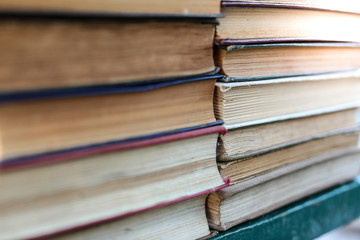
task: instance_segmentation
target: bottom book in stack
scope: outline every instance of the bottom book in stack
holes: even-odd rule
[[[248,220],[253,219],[285,205],[337,184],[344,182],[353,178],[359,173],[359,165],[360,155],[358,151],[354,150],[353,152],[332,158],[318,160],[314,159],[305,160],[298,164],[288,165],[253,178],[249,180],[243,181],[229,187],[210,194],[207,201],[207,214],[209,223],[212,228],[222,231]]]
[[[96,226],[82,230],[72,232],[62,236],[54,238],[57,240],[64,240],[87,239],[91,240],[106,239],[200,239],[210,238],[211,236],[205,212],[205,203],[206,195],[198,197],[174,204],[155,209],[107,223],[99,224]]]

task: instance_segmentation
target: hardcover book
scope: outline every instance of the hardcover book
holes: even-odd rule
[[[355,72],[348,72],[318,75],[283,78],[279,78],[255,81],[246,81],[226,83],[220,82],[216,83],[216,90],[214,102],[215,115],[219,119],[223,120],[227,129],[232,129],[247,126],[300,117],[352,108],[359,106],[360,100],[360,81],[359,74],[356,70]]]
[[[360,44],[350,43],[300,43],[293,42],[291,43],[278,43],[256,44],[220,46],[216,47],[214,57],[216,66],[221,67],[221,73],[227,76],[224,81],[256,80],[280,77],[305,75],[353,70],[360,68]]]
[[[206,194],[204,196],[152,210],[125,218],[105,223],[99,224],[52,238],[55,240],[64,240],[87,239],[91,240],[106,239],[168,239],[185,240],[194,239],[201,240],[210,239],[212,235],[210,233],[205,211],[205,202]]]
[[[298,144],[343,132],[352,131],[359,126],[358,110],[354,109],[340,111],[281,121],[277,121],[264,124],[255,125],[239,128],[229,130],[227,134],[219,137],[217,149],[217,161],[229,161],[241,159],[262,154],[292,145]]]
[[[235,44],[294,41],[292,40],[303,41],[341,41],[360,42],[360,33],[354,30],[351,26],[358,26],[360,23],[360,14],[352,12],[360,8],[351,8],[351,12],[345,12],[303,7],[295,6],[291,4],[287,5],[275,4],[264,2],[260,4],[254,4],[251,2],[236,2],[223,2],[221,12],[227,17],[219,19],[220,24],[217,28],[216,38],[220,44]]]
[[[247,6],[251,5],[256,6],[273,6],[289,8],[289,7],[296,8],[308,8],[312,9],[340,11],[349,12],[360,12],[360,5],[358,0],[345,0],[341,1],[327,0],[230,0],[228,1],[222,1],[222,6],[227,6],[244,4],[242,5]]]
[[[63,18],[50,16],[46,18],[36,17],[20,17],[4,16],[0,22],[0,30],[3,34],[0,38],[0,76],[1,92],[8,92],[98,85],[166,80],[176,77],[186,77],[214,72],[213,53],[212,47],[215,25],[214,19],[179,19],[145,18]]]
[[[77,88],[72,89],[37,91],[20,93],[0,94],[0,128],[2,139],[1,143],[0,162],[17,159],[22,157],[54,152],[68,149],[85,147],[91,145],[130,140],[135,138],[152,136],[174,131],[180,131],[216,122],[213,111],[213,95],[215,82],[219,75],[208,76],[132,86],[114,85],[99,87]]]
[[[19,0],[2,0],[0,3],[0,10],[4,12],[19,13],[54,14],[94,15],[97,16],[118,16],[129,15],[138,17],[151,15],[152,16],[178,16],[183,17],[194,16],[198,16],[202,17],[212,15],[219,15],[220,11],[220,4],[219,0],[155,0],[148,1],[144,0],[104,0],[100,1],[82,0],[71,1],[57,0],[48,1],[36,0],[29,1]]]
[[[218,164],[220,173],[223,178],[229,178],[232,184],[246,180],[274,170],[290,164],[306,160],[306,159],[323,158],[330,155],[335,156],[339,156],[342,154],[353,151],[353,149],[357,149],[359,140],[359,134],[355,132],[345,132],[341,134],[331,135],[296,144],[280,149],[250,157],[235,160],[226,162],[219,162]]]

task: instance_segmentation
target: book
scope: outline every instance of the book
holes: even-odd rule
[[[302,161],[308,159],[325,158],[330,155],[338,156],[354,149],[357,149],[359,140],[359,134],[354,132],[345,132],[341,134],[332,135],[315,139],[301,143],[296,144],[280,149],[254,156],[226,162],[219,162],[218,164],[220,173],[223,178],[229,178],[232,184],[243,181],[247,179],[255,177],[283,166]]]
[[[225,129],[220,126],[213,127],[157,137],[146,140],[138,140],[131,143],[124,143],[124,148],[120,145],[114,148],[104,149],[97,153],[89,152],[52,162],[40,165],[28,165],[22,168],[4,168],[0,175],[0,186],[2,193],[0,199],[0,228],[2,237],[11,239],[38,238],[65,233],[95,225],[124,218],[206,194],[229,185],[229,180],[224,181],[218,171],[216,163],[216,147],[218,134]]]
[[[352,43],[296,43],[277,43],[257,44],[237,45],[219,46],[215,48],[215,65],[221,68],[221,73],[227,76],[226,81],[247,80],[254,80],[279,77],[325,73],[358,69],[360,66],[360,44]]]
[[[260,5],[249,4],[241,2],[233,2],[229,5],[223,3],[221,11],[226,17],[219,19],[220,24],[217,28],[216,39],[219,44],[233,44],[254,43],[300,41],[343,41],[360,42],[360,33],[353,30],[352,26],[356,26],[360,24],[360,15],[355,13],[317,9],[310,9],[307,7],[301,8],[297,6],[290,5],[286,6],[263,3]]]
[[[212,19],[127,18],[73,18],[49,17],[45,18],[37,17],[10,17],[3,17],[0,23],[0,30],[3,34],[0,40],[1,51],[0,62],[0,76],[1,92],[13,92],[44,89],[51,89],[86,86],[166,80],[170,78],[181,78],[214,72],[213,53],[212,45],[215,26],[216,22]]]
[[[288,146],[331,135],[346,131],[351,131],[357,128],[358,124],[357,116],[358,112],[355,108],[346,110],[322,114],[299,118],[272,122],[264,124],[254,125],[241,128],[230,129],[226,135],[220,135],[217,147],[217,161],[230,161],[253,156],[261,154]]]
[[[63,0],[47,1],[35,0],[31,1],[15,0],[17,1],[7,0],[2,0],[0,4],[0,9],[2,12],[23,13],[50,14],[57,14],[96,15],[94,16],[102,15],[109,16],[128,15],[142,17],[150,15],[171,16],[198,16],[219,15],[220,11],[220,4],[218,0],[203,0],[199,1],[189,0],[184,1],[174,0],[153,0],[149,2],[142,0],[125,0],[109,1],[111,0],[95,1],[84,0],[78,1],[61,1]]]
[[[209,223],[212,228],[222,231],[248,220],[253,219],[285,205],[335,185],[349,180],[355,177],[359,172],[359,152],[352,154],[326,160],[278,177],[271,179],[262,179],[262,176],[257,177],[257,181],[253,181],[250,185],[245,181],[214,193],[210,194],[207,200],[207,214]]]
[[[224,121],[225,125],[229,129],[253,125],[322,113],[331,112],[353,107],[359,106],[360,100],[360,79],[357,71],[353,72],[282,78],[254,81],[246,81],[226,83],[220,82],[216,83],[216,91],[214,101],[214,109],[216,117]]]
[[[115,85],[106,86],[48,91],[38,91],[22,93],[0,94],[0,129],[2,136],[0,162],[12,160],[26,156],[51,153],[62,150],[82,147],[116,141],[124,141],[140,137],[147,137],[167,133],[175,130],[180,131],[214,123],[215,119],[213,111],[213,98],[214,84],[218,75],[209,76],[133,86]]]
[[[343,184],[335,186],[290,204],[280,209],[276,210],[240,225],[234,227],[211,239],[214,240],[222,240],[227,238],[247,240],[256,239],[265,239],[270,240],[299,238],[300,239],[315,239],[323,234],[331,231],[338,227],[345,225],[357,219],[360,213],[359,199],[360,189],[360,176]]]
[[[338,11],[351,12],[360,12],[360,3],[356,0],[346,0],[339,2],[340,1],[318,0],[231,0],[229,1],[222,1],[222,6],[227,6],[244,4],[246,6],[252,5],[255,6],[266,6],[289,7],[306,8],[328,10]]]
[[[207,239],[206,236],[211,237],[205,211],[205,196],[192,199],[182,202],[128,217],[111,222],[90,227],[52,238],[58,240],[83,239],[121,239],[153,239]]]

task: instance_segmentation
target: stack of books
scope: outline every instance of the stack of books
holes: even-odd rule
[[[231,186],[211,194],[207,201],[207,213],[210,226],[217,230],[223,231],[243,222],[252,219],[304,197],[324,189],[354,178],[359,172],[359,114],[357,108],[360,102],[360,52],[360,32],[351,28],[360,24],[360,15],[343,8],[333,8],[325,1],[285,1],[222,1],[222,12],[226,17],[218,19],[220,23],[216,31],[215,62],[224,76],[216,85],[214,104],[216,117],[224,121],[224,125],[229,132],[224,136],[220,136],[217,151],[217,158],[219,170],[222,177],[231,179]]]
[[[354,12],[360,10],[355,0],[342,4],[333,4],[326,0],[298,1],[283,0],[225,1],[214,0],[90,1],[35,1],[6,0],[0,2],[0,50],[0,239],[209,239],[218,231],[223,231],[316,192],[351,179],[359,173],[360,71],[360,32],[350,27],[360,25],[360,15]]]
[[[0,44],[1,48],[0,63],[0,129],[1,133],[0,158],[0,234],[2,239],[42,239],[51,237],[61,239],[112,239],[116,238],[135,239],[193,239],[211,236],[205,212],[205,199],[207,194],[229,185],[219,174],[216,163],[216,147],[218,135],[226,131],[220,120],[216,120],[213,110],[213,98],[216,80],[219,76],[213,60],[213,37],[220,9],[218,1],[206,0],[199,4],[195,1],[154,1],[150,5],[142,1],[86,1],[78,2],[50,1],[1,1],[0,6],[3,16],[0,20]]]

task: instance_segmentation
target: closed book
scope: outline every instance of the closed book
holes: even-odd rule
[[[219,162],[218,164],[220,173],[222,176],[230,179],[232,184],[246,180],[266,173],[290,164],[296,163],[310,159],[326,158],[330,155],[335,156],[340,156],[345,153],[352,151],[358,147],[359,138],[359,134],[355,132],[343,132],[345,133],[327,136],[296,144],[280,149],[257,155],[226,162]]]
[[[88,227],[80,230],[76,230],[65,234],[53,237],[54,240],[64,240],[87,239],[91,240],[104,239],[155,239],[168,239],[185,240],[192,239],[203,240],[211,238],[212,234],[210,233],[205,211],[205,203],[206,195],[203,196],[155,209],[125,218],[105,223],[100,223],[94,226]]]
[[[231,41],[233,45],[235,39],[238,44],[245,43],[254,43],[294,41],[294,40],[307,41],[341,41],[360,42],[360,33],[351,26],[358,26],[360,22],[360,14],[355,13],[359,8],[351,8],[351,12],[346,12],[295,6],[292,4],[277,5],[264,2],[261,4],[254,4],[250,1],[245,3],[240,1],[236,1],[229,4],[223,2],[221,12],[227,17],[219,19],[220,23],[218,28],[216,37],[218,43],[225,44]]]
[[[217,82],[214,103],[215,114],[218,119],[224,120],[226,128],[230,129],[288,119],[341,110],[354,107],[359,106],[360,100],[359,92],[360,90],[360,80],[358,71],[346,72],[329,74],[272,79],[255,81],[244,81],[227,83]]]
[[[196,127],[215,122],[213,110],[213,99],[214,85],[218,75],[131,86],[119,85],[96,87],[64,89],[60,90],[43,90],[0,94],[0,130],[2,135],[0,161],[3,162],[33,155],[45,154],[68,149],[78,148],[112,142],[126,141],[139,137],[147,137],[169,132]]]
[[[215,62],[216,66],[221,67],[221,73],[228,76],[222,79],[227,82],[234,81],[255,80],[279,77],[306,75],[325,73],[358,69],[360,66],[360,44],[352,43],[300,43],[293,42],[291,43],[271,43],[263,44],[225,45],[219,46],[215,48]]]
[[[298,144],[343,132],[352,131],[358,127],[358,112],[355,108],[346,110],[298,118],[279,121],[233,129],[229,130],[227,134],[219,137],[217,149],[217,161],[231,161],[262,154],[292,145]]]
[[[182,78],[206,73],[214,71],[212,43],[216,22],[212,19],[124,18],[64,18],[51,16],[47,18],[35,17],[17,17],[9,16],[1,18],[0,25],[0,30],[3,34],[0,39],[0,76],[1,92],[9,92],[86,86],[166,80],[170,78]]]
[[[231,0],[227,1],[222,1],[222,6],[240,5],[242,4],[246,6],[252,5],[253,6],[268,6],[283,7],[287,8],[291,7],[296,8],[308,8],[310,9],[329,10],[347,12],[360,12],[360,3],[356,0],[346,0],[339,2],[340,1],[318,0]]]
[[[153,0],[149,2],[145,0],[117,0],[113,1],[109,0],[95,1],[88,0],[68,1],[59,0],[49,1],[35,0],[31,1],[15,0],[3,0],[0,4],[0,11],[10,13],[47,14],[76,15],[115,16],[119,16],[127,15],[139,17],[149,16],[176,16],[181,17],[198,16],[202,17],[212,15],[219,15],[220,11],[220,2],[217,0],[204,0],[200,1],[194,0]]]

